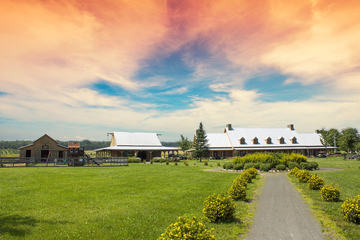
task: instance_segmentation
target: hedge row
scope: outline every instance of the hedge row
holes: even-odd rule
[[[239,175],[233,182],[228,191],[228,195],[220,194],[212,194],[207,197],[204,203],[204,207],[202,211],[207,221],[215,223],[233,221],[236,207],[234,200],[246,200],[246,192],[247,184],[253,180],[256,176],[258,171],[254,168],[250,168]],[[196,219],[196,217],[179,217],[177,222],[169,225],[166,230],[157,240],[179,240],[181,239],[212,240],[216,239],[213,233],[213,229],[209,229],[201,222]]]
[[[293,153],[289,154],[281,153],[253,153],[255,154],[250,154],[243,157],[238,157],[234,158],[232,163],[225,163],[223,166],[224,169],[229,169],[240,170],[244,169],[255,168],[262,171],[268,171],[274,169],[282,171],[288,169],[292,169],[296,167],[307,170],[314,170],[318,169],[318,163],[314,162],[307,162],[307,158],[301,154]]]
[[[290,174],[296,176],[300,182],[308,183],[309,188],[313,190],[320,190],[321,196],[324,201],[332,202],[336,202],[340,200],[340,192],[339,188],[332,185],[325,185],[324,180],[315,174],[311,175],[308,171],[295,168],[290,171],[289,175]],[[347,221],[355,223],[360,225],[360,195],[357,195],[356,197],[345,200],[341,206],[341,211]]]

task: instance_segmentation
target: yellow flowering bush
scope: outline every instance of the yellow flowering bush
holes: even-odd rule
[[[332,185],[324,185],[321,189],[321,195],[323,200],[326,201],[334,202],[339,201],[340,197],[340,192],[338,188]]]
[[[298,167],[294,167],[294,169],[293,167],[289,173],[291,175],[296,175],[296,174],[300,169]]]
[[[194,217],[188,218],[190,217],[179,217],[177,222],[174,223],[169,225],[166,230],[158,239],[159,240],[215,240],[215,237],[213,233],[213,229],[207,229],[205,225]]]
[[[312,175],[308,182],[309,189],[316,190],[320,190],[321,188],[324,184],[324,180],[315,174],[313,175]]]
[[[247,182],[245,182],[243,178],[239,177],[236,177],[228,191],[229,195],[235,200],[246,200],[246,186]]]
[[[341,207],[343,215],[344,215],[347,221],[352,222],[358,224],[360,224],[360,194],[355,197],[350,199],[345,200]]]
[[[259,171],[255,168],[250,168],[244,171],[247,172],[250,174],[251,178],[256,178],[256,176],[258,172]]]
[[[309,171],[305,170],[301,170],[297,173],[297,177],[299,180],[299,182],[305,183],[309,181],[311,177],[311,175]]]
[[[211,222],[221,222],[230,220],[234,218],[234,215],[236,206],[231,197],[232,196],[213,194],[209,196],[208,196],[204,203],[203,213],[206,218]]]
[[[243,171],[240,175],[239,177],[243,179],[244,182],[251,183],[252,179],[252,177],[249,172],[245,171]]]

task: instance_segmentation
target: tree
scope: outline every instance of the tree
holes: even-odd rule
[[[330,146],[335,147],[338,145],[339,139],[341,134],[340,133],[337,129],[333,128],[327,130],[323,128],[323,129],[320,130],[321,137],[321,141],[324,146]],[[336,149],[333,150],[336,151]]]
[[[355,150],[356,146],[358,143],[360,141],[358,132],[356,128],[346,128],[341,131],[341,135],[339,139],[339,147],[343,150],[348,152],[352,152]]]
[[[183,135],[180,136],[181,138],[180,142],[179,140],[179,145],[182,150],[182,151],[186,152],[185,151],[190,149],[192,147],[192,143],[188,138],[183,136]]]
[[[209,156],[208,143],[207,144],[208,140],[207,139],[205,129],[204,131],[202,122],[200,122],[199,127],[196,131],[196,135],[194,139],[194,157],[200,159],[200,163],[202,158],[207,157]]]

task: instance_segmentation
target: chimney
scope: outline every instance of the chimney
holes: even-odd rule
[[[296,130],[294,128],[294,124],[290,124],[286,126],[292,131]]]
[[[226,129],[229,130],[233,130],[232,125],[233,124],[228,123],[230,124],[226,124]]]

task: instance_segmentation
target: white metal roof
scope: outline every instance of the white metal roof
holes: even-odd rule
[[[113,132],[117,146],[157,146],[161,147],[162,145],[156,133],[152,133],[134,132]]]
[[[232,147],[230,143],[230,141],[227,135],[223,133],[208,133],[207,136],[208,143],[209,147],[220,148],[230,148]]]
[[[276,149],[309,148],[324,148],[320,140],[320,134],[314,133],[298,133],[294,130],[287,128],[235,128],[230,130],[226,128],[224,133],[211,133],[207,134],[210,149],[229,147],[231,148],[248,150],[249,149]],[[254,144],[252,140],[256,137],[258,140],[258,144]],[[245,144],[240,144],[240,139],[245,138]],[[283,144],[279,142],[280,137],[285,139]],[[296,138],[296,143],[292,143],[291,139],[294,137]],[[266,141],[267,138],[271,138],[271,143],[268,144]]]
[[[97,149],[95,151],[114,150],[127,151],[125,150],[134,151],[149,151],[153,150],[166,151],[176,151],[180,149],[178,148],[173,147],[157,146],[111,146],[113,147],[109,147]]]

